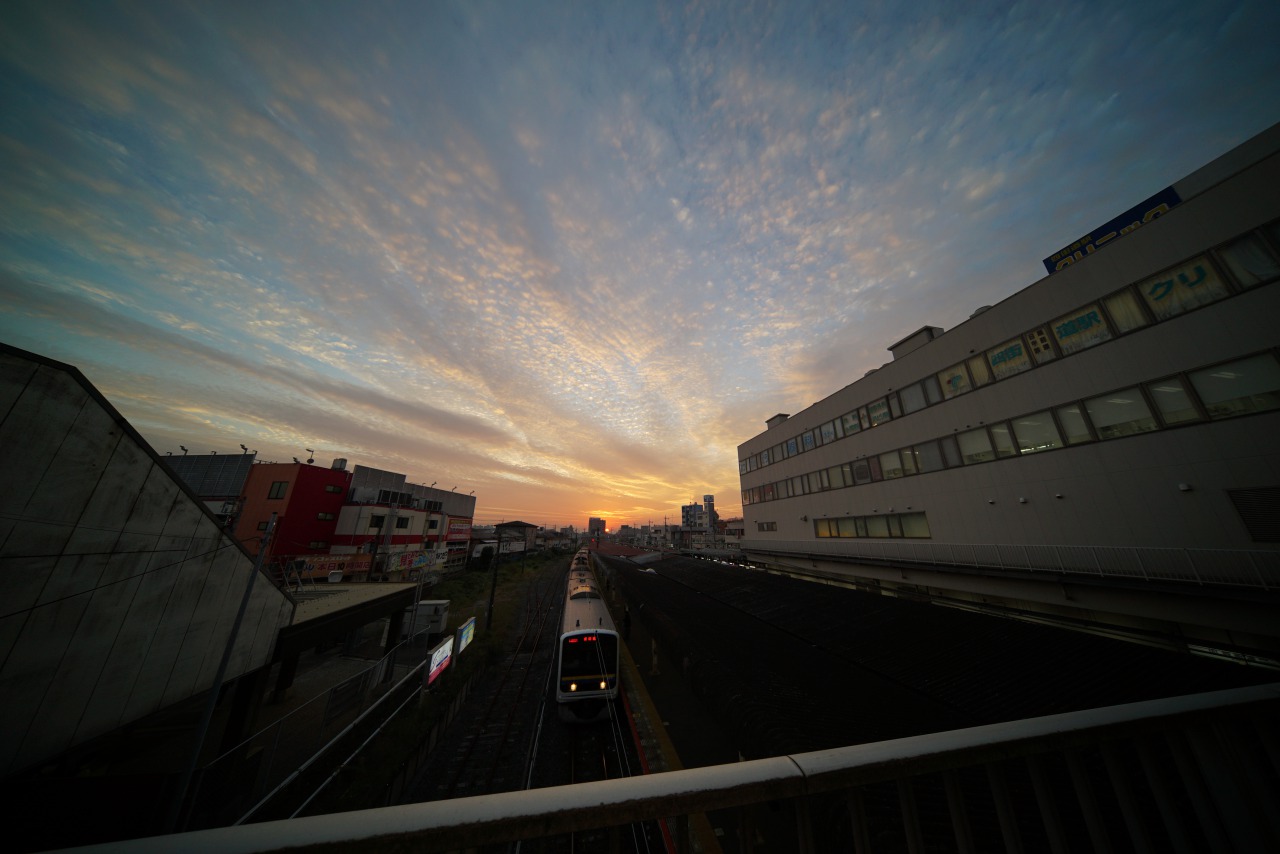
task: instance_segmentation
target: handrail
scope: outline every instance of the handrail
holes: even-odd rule
[[[834,749],[629,778],[204,830],[73,849],[82,852],[130,851],[142,854],[175,851],[216,853],[303,850],[320,844],[333,852],[375,850],[377,845],[393,843],[423,851],[446,851],[601,828],[816,795],[884,781],[905,781],[915,776],[1106,742],[1139,732],[1147,733],[1183,722],[1200,723],[1208,713],[1238,711],[1254,704],[1280,702],[1280,682],[1266,685],[1155,700]],[[1259,716],[1274,722],[1274,714]]]

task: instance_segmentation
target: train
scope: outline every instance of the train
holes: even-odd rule
[[[607,719],[618,696],[620,639],[605,603],[600,587],[584,550],[576,555],[569,571],[566,585],[563,615],[557,653],[556,699],[561,721],[573,723]]]

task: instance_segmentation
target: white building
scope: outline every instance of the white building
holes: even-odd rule
[[[859,585],[1074,622],[1104,623],[1112,631],[1247,656],[1277,657],[1280,628],[1273,592],[1280,583],[1280,382],[1280,192],[1280,126],[1276,126],[1045,260],[1054,273],[946,331],[928,325],[889,347],[893,360],[796,415],[775,415],[764,431],[738,447],[747,557],[789,572],[830,575]]]

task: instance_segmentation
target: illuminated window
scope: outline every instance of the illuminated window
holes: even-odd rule
[[[1221,254],[1229,270],[1240,285],[1249,288],[1280,276],[1280,266],[1259,237],[1255,235],[1249,235],[1228,245],[1221,250]]]
[[[1145,384],[1145,388],[1153,401],[1164,424],[1170,425],[1201,420],[1201,416],[1194,404],[1183,380],[1176,376]]]
[[[1280,366],[1269,353],[1191,373],[1188,377],[1211,417],[1216,419],[1280,408]]]
[[[1043,364],[1057,357],[1050,342],[1049,333],[1045,327],[1041,327],[1029,332],[1026,337],[1029,343],[1032,356],[1037,364]]]
[[[964,362],[952,366],[937,374],[937,379],[940,384],[943,397],[949,399],[969,391],[972,387]]]
[[[971,464],[995,460],[995,453],[985,427],[959,434],[957,438],[963,462],[967,464]]]
[[[1078,404],[1072,404],[1060,407],[1055,410],[1062,428],[1068,445],[1084,443],[1093,441],[1086,420]]]
[[[1106,309],[1114,322],[1118,331],[1127,332],[1148,325],[1149,321],[1141,306],[1132,290],[1126,289],[1104,299]]]
[[[1108,439],[1156,430],[1158,425],[1139,389],[1135,387],[1122,390],[1085,401],[1085,406],[1100,439]]]
[[[1029,454],[1063,447],[1063,443],[1049,412],[1045,411],[1014,420],[1013,427],[1020,453]]]
[[[1157,318],[1163,320],[1197,307],[1215,302],[1229,295],[1226,285],[1217,274],[1207,257],[1201,256],[1151,278],[1138,285],[1138,290]]]
[[[1095,304],[1091,304],[1053,321],[1050,326],[1062,352],[1068,355],[1099,344],[1113,338],[1099,307]],[[1037,355],[1037,362],[1046,361]]]

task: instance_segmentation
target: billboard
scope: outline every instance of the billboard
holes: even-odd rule
[[[472,617],[463,623],[457,631],[457,650],[459,654],[471,643],[474,638],[476,618]]]
[[[1173,187],[1167,187],[1149,198],[1044,259],[1043,263],[1050,275],[1094,252],[1107,243],[1132,231],[1166,213],[1180,203],[1181,199]]]
[[[471,524],[470,520],[450,520],[447,530],[446,541],[466,541],[470,539],[471,533]]]
[[[451,660],[454,643],[454,636],[450,635],[439,643],[431,652],[430,661],[430,666],[427,676],[426,684],[431,685],[448,666]]]

